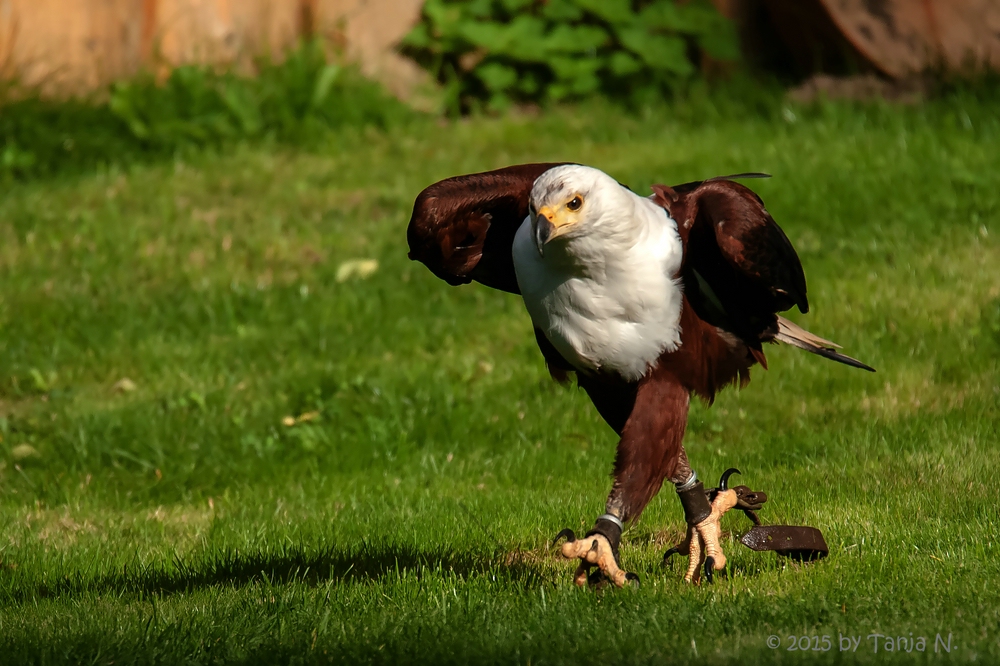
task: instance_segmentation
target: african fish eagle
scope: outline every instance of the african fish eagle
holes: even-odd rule
[[[584,540],[565,529],[564,557],[581,560],[573,579],[579,586],[602,576],[620,587],[638,577],[620,568],[619,545],[624,524],[639,516],[667,478],[674,484],[688,523],[685,540],[667,552],[689,556],[686,581],[708,580],[727,563],[720,544],[720,518],[729,508],[745,507],[746,497],[727,487],[728,469],[718,488],[707,492],[688,461],[682,442],[692,392],[710,402],[721,388],[734,383],[745,386],[755,362],[766,368],[763,342],[782,342],[858,368],[873,369],[834,350],[838,347],[776,314],[797,306],[802,313],[808,312],[805,275],[795,250],[755,193],[732,179],[767,176],[760,174],[721,177],[674,186],[653,185],[651,197],[640,197],[597,168],[567,164],[527,164],[446,179],[428,187],[417,197],[407,231],[410,258],[424,263],[434,274],[454,285],[474,281],[522,296],[550,374],[563,382],[572,371],[606,422],[620,435],[606,508]]]

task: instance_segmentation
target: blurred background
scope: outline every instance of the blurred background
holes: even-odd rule
[[[873,72],[898,80],[929,69],[970,70],[1000,59],[1000,11],[993,0],[716,0],[653,0],[634,2],[615,0],[246,0],[83,0],[77,2],[5,0],[0,5],[0,71],[5,79],[56,94],[89,93],[148,69],[163,77],[180,64],[212,64],[250,71],[257,56],[280,56],[304,38],[319,37],[402,96],[423,78],[413,61],[397,54],[401,44],[440,80],[473,78],[493,95],[539,98],[590,93],[599,86],[584,75],[632,76],[646,67],[679,75],[744,57],[758,67],[796,78],[822,72],[839,74]],[[608,58],[600,63],[580,64],[575,72],[558,59],[586,55]],[[554,81],[560,84],[555,91],[542,92]]]
[[[805,102],[816,97],[918,101],[941,81],[980,76],[1000,59],[1000,5],[994,0],[428,0],[17,0],[0,0],[0,118],[1,172],[10,175],[35,173],[95,160],[125,159],[130,152],[173,151],[182,145],[216,143],[247,136],[310,134],[304,126],[386,122],[387,112],[363,93],[350,105],[339,104],[340,90],[355,72],[416,110],[457,115],[605,96],[634,108],[682,94],[696,82],[725,80],[742,75],[792,88],[792,96]],[[41,100],[76,100],[88,118],[65,111]],[[33,122],[42,113],[57,133],[43,132]],[[333,65],[349,65],[353,72],[340,73]]]

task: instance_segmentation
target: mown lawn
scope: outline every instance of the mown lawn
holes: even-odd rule
[[[737,110],[673,115],[669,108],[634,117],[599,105],[499,120],[431,123],[340,137],[306,152],[254,146],[80,177],[3,185],[0,215],[0,663],[672,663],[1000,661],[997,475],[1000,464],[1000,116],[992,106],[956,96],[917,109],[823,105],[757,116]],[[662,551],[682,533],[681,509],[666,491],[625,534],[624,562],[642,577],[642,589],[596,593],[571,586],[572,567],[546,545],[560,528],[586,529],[603,507],[616,440],[581,392],[549,381],[519,299],[476,286],[451,289],[406,258],[404,230],[415,193],[441,177],[532,160],[575,160],[602,168],[634,188],[757,169],[775,177],[752,183],[798,249],[808,276],[813,312],[797,319],[879,369],[874,376],[786,348],[769,350],[771,371],[756,371],[750,388],[694,408],[686,443],[696,469],[710,480],[731,465],[745,471],[740,481],[770,494],[764,521],[819,526],[832,549],[827,561],[798,567],[728,542],[734,576],[713,586],[690,587],[659,564]],[[378,270],[365,279],[337,274],[352,259],[377,259]],[[791,635],[807,641],[830,652],[787,651]],[[840,636],[861,636],[856,652],[840,653]],[[891,654],[873,633],[905,638]],[[934,651],[937,634],[951,637],[951,652]],[[726,524],[738,536],[747,520],[734,514]]]

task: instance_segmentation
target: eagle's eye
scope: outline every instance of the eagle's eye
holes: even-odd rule
[[[583,206],[583,200],[578,194],[565,205],[571,211],[577,211]]]

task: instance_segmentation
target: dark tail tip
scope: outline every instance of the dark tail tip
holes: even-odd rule
[[[853,358],[837,352],[833,350],[824,348],[817,348],[814,353],[834,361],[853,367],[875,373],[875,369]]]

